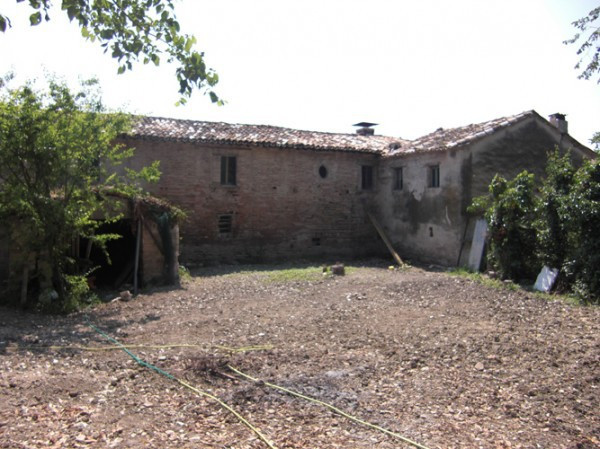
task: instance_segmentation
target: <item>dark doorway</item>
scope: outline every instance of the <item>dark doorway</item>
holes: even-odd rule
[[[109,263],[106,256],[102,250],[95,245],[92,247],[89,258],[91,267],[97,267],[89,277],[91,286],[98,288],[116,288],[124,284],[133,282],[133,276],[135,253],[136,238],[134,234],[132,220],[120,220],[113,223],[105,223],[98,228],[97,234],[117,234],[122,237],[108,242],[106,247],[110,261]],[[84,252],[87,245],[87,241],[83,239],[81,243],[80,247]]]

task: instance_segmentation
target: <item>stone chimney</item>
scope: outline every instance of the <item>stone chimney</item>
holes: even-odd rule
[[[566,119],[566,114],[556,113],[549,116],[549,120],[551,124],[555,126],[561,133],[562,134],[567,134],[568,132],[568,123]]]
[[[374,130],[372,127],[377,125],[376,123],[364,122],[360,122],[353,125],[354,126],[359,127],[356,131],[357,134],[364,136],[369,136],[374,135]]]

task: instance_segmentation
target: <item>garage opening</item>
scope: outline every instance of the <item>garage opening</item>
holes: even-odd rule
[[[103,224],[97,229],[97,234],[116,234],[122,237],[108,242],[106,247],[110,260],[110,265],[103,251],[96,245],[92,245],[89,257],[89,262],[90,268],[99,267],[94,270],[89,277],[90,288],[117,288],[125,284],[132,284],[135,259],[135,253],[136,239],[132,220],[128,219],[124,219],[116,222]],[[88,239],[82,239],[79,250],[83,253],[87,252]],[[85,254],[81,254],[80,257],[85,258]]]

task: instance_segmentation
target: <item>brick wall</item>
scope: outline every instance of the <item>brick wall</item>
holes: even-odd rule
[[[377,177],[373,190],[361,191],[361,165],[373,165],[376,173],[377,159],[375,155],[353,153],[255,147],[225,146],[143,140],[132,140],[127,143],[137,148],[131,167],[138,168],[155,160],[160,160],[163,174],[159,183],[147,187],[154,195],[167,199],[187,212],[189,218],[180,225],[182,263],[243,262],[312,257],[362,256],[385,251],[374,230],[366,218],[365,209],[374,207],[378,186]],[[221,156],[236,156],[236,186],[221,185]],[[219,221],[226,222],[231,215],[231,233],[219,232]],[[326,177],[321,177],[319,170],[321,166],[326,167]]]
[[[169,278],[177,280],[178,264],[178,240],[179,236],[178,229],[178,225],[170,226],[170,234],[172,238],[171,248],[164,248],[164,244],[156,222],[146,217],[144,221],[142,237],[142,249],[141,247],[143,283],[162,283],[169,282]],[[164,251],[173,251],[174,266],[171,267],[172,273],[168,272],[168,265],[165,260]]]
[[[164,279],[164,270],[165,260],[160,248],[162,248],[161,240],[156,223],[147,219],[144,223],[142,235],[142,262],[143,278],[144,282],[152,282]]]

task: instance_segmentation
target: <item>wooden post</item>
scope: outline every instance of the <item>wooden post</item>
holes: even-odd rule
[[[141,215],[138,219],[137,225],[136,248],[135,252],[134,265],[134,271],[133,275],[134,279],[134,295],[137,295],[138,291],[138,275],[139,267],[140,249],[141,245],[142,223],[142,219]]]
[[[374,216],[370,212],[366,212],[373,225],[382,239],[396,262],[399,266],[403,266],[404,264],[402,260],[393,247],[390,241],[386,235],[383,229],[376,220]]]
[[[91,255],[92,246],[93,242],[91,238],[90,238],[87,243],[85,255],[85,260],[89,260]]]
[[[21,295],[20,302],[21,306],[24,306],[27,300],[28,284],[28,279],[29,267],[26,261],[26,263],[23,269],[22,280],[21,291]]]

